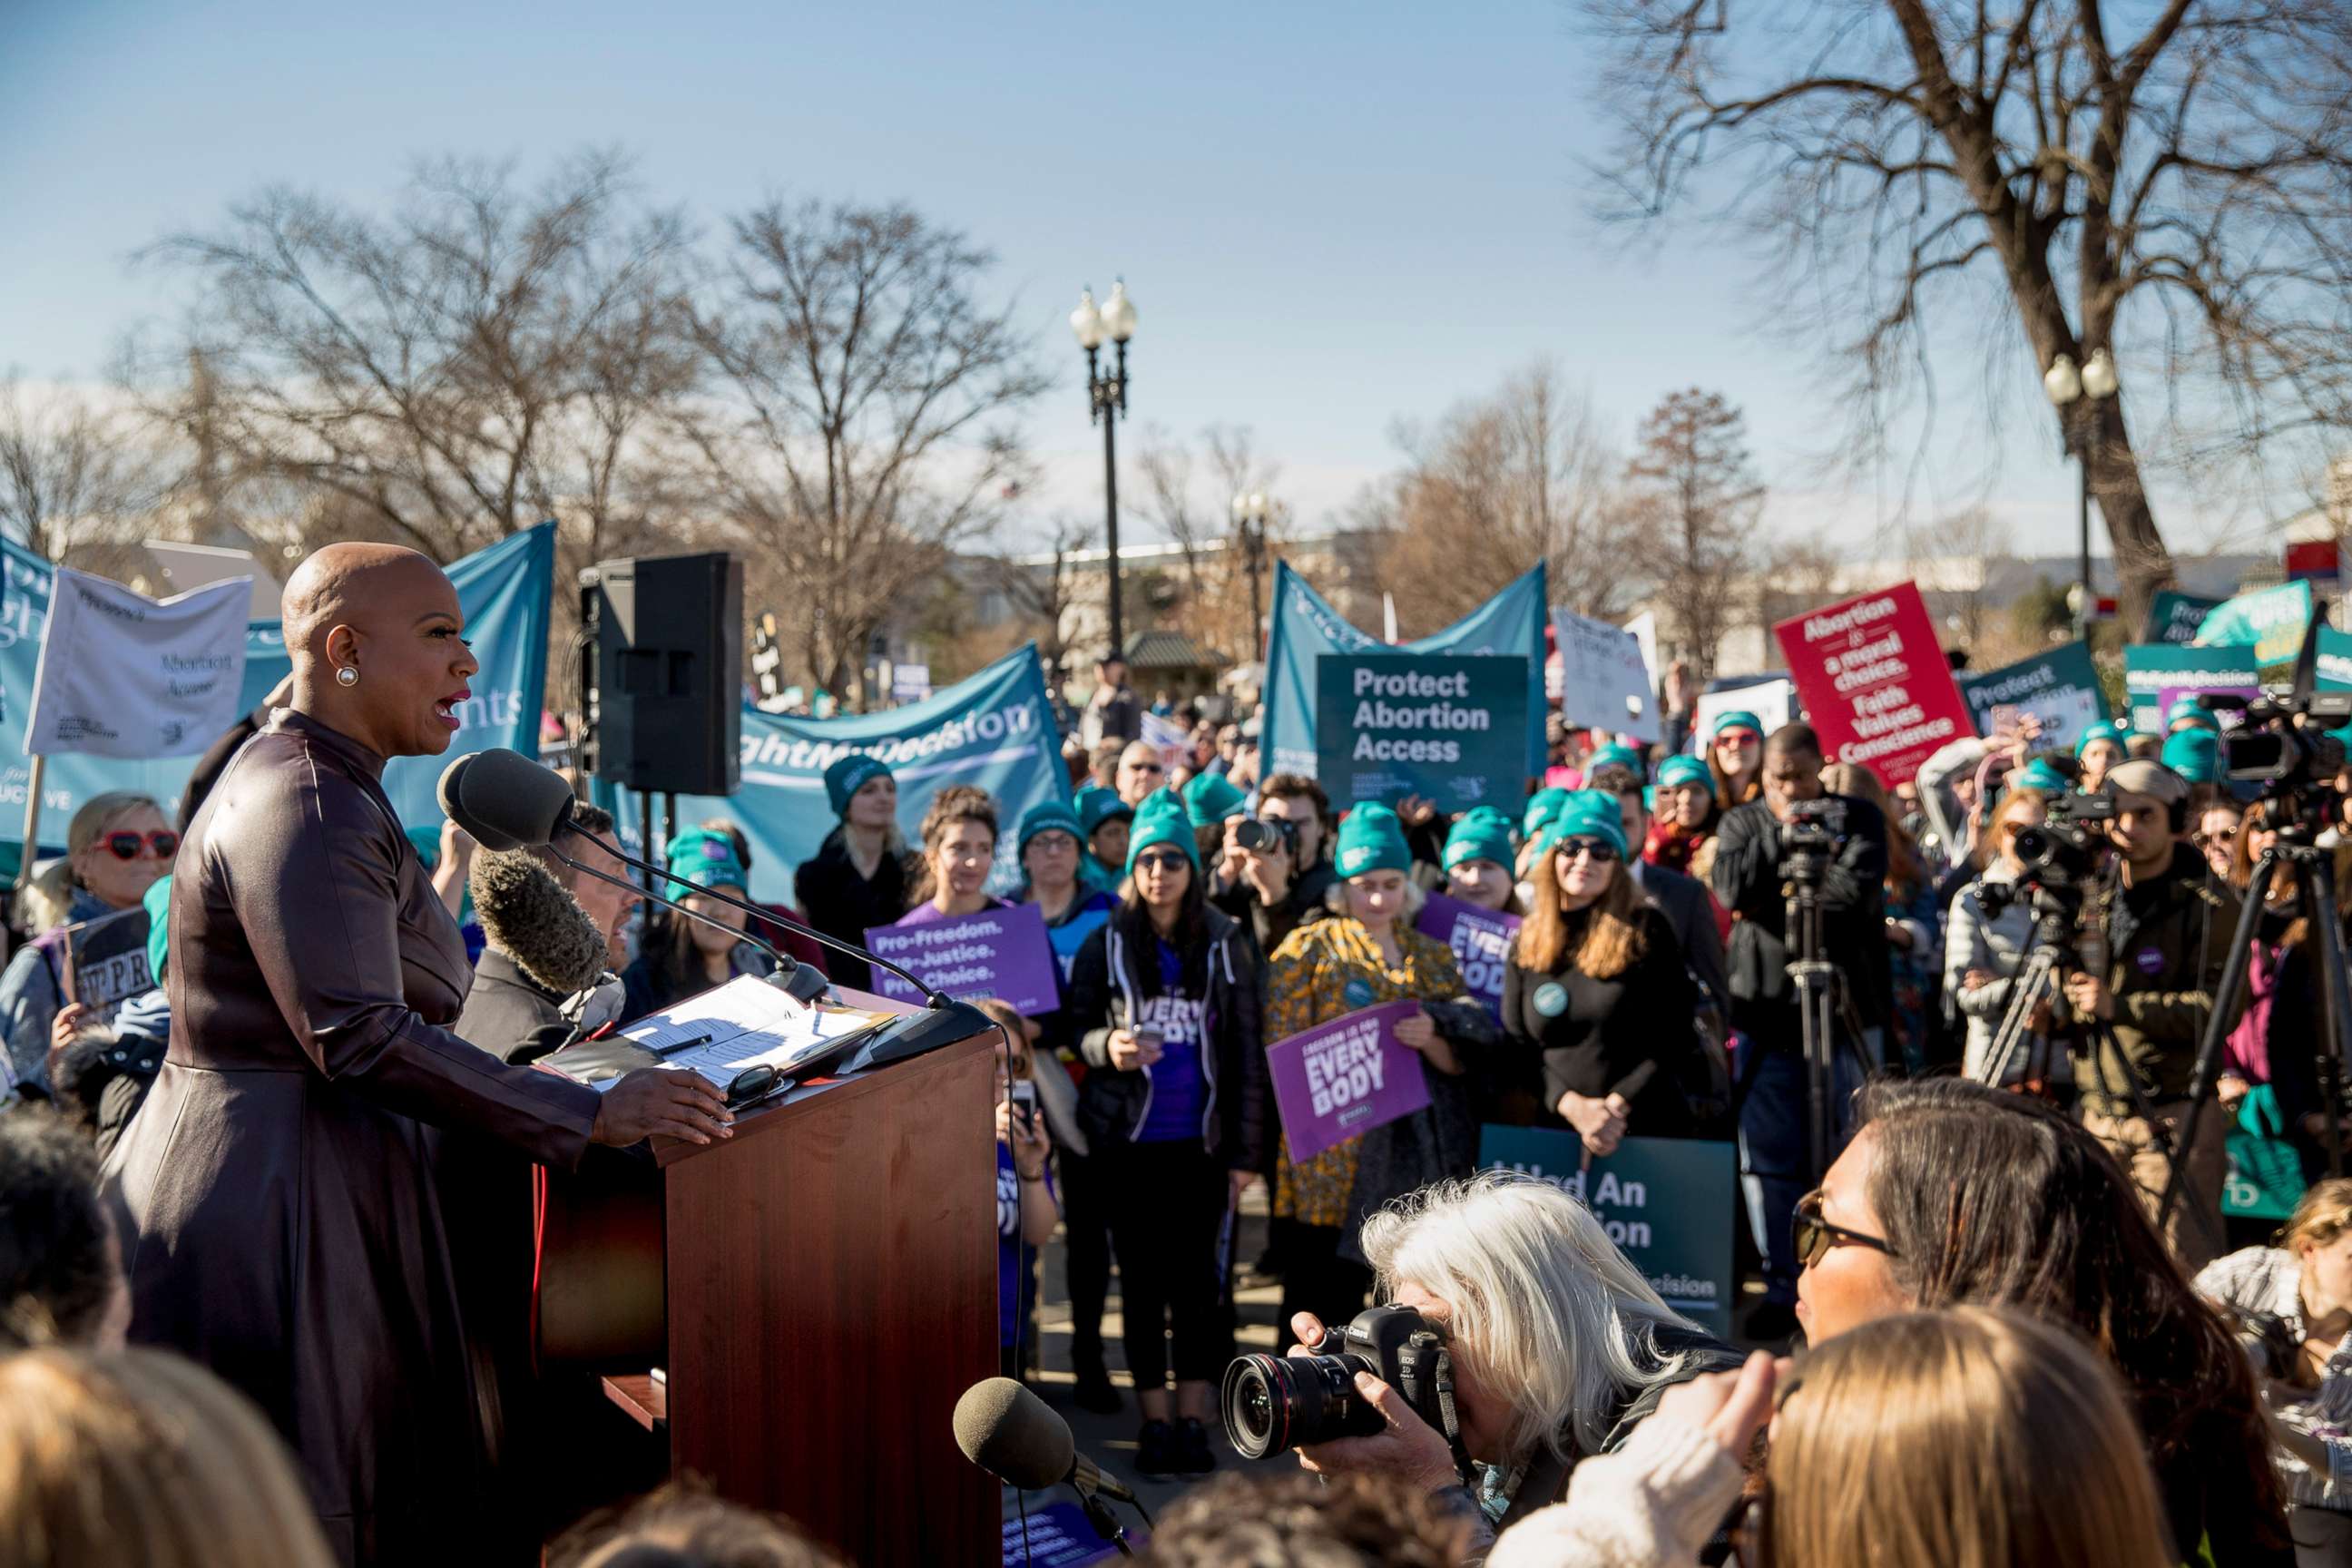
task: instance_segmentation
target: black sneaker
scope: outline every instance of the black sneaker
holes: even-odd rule
[[[1195,1418],[1186,1417],[1180,1422],[1176,1434],[1174,1468],[1177,1473],[1187,1475],[1205,1475],[1214,1471],[1216,1466],[1208,1433],[1202,1423]]]
[[[1165,1420],[1151,1420],[1144,1423],[1139,1430],[1136,1464],[1138,1471],[1146,1476],[1163,1477],[1181,1472],[1179,1444],[1175,1429]]]
[[[1122,1398],[1098,1358],[1090,1363],[1081,1363],[1076,1369],[1073,1402],[1080,1410],[1097,1415],[1115,1415],[1122,1409]]]

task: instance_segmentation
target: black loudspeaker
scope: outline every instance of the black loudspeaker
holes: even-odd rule
[[[600,779],[650,793],[730,795],[740,784],[742,644],[742,574],[740,562],[729,552],[606,561],[581,574],[583,627],[582,701],[589,723],[583,768]]]

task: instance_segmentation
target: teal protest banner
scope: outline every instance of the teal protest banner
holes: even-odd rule
[[[1266,773],[1313,773],[1318,765],[1318,728],[1317,660],[1327,654],[1384,651],[1404,653],[1514,655],[1525,658],[1528,690],[1524,711],[1531,718],[1543,710],[1547,578],[1541,563],[1444,632],[1390,648],[1347,621],[1284,562],[1277,564],[1262,711]],[[1531,721],[1523,741],[1526,777],[1541,773],[1546,756],[1542,727]]]
[[[1325,653],[1317,662],[1317,775],[1335,805],[1392,804],[1408,795],[1421,796],[1452,814],[1483,804],[1516,805],[1525,796],[1528,680],[1524,656],[1381,653]]]
[[[1516,1170],[1553,1182],[1581,1200],[1667,1305],[1717,1336],[1729,1338],[1738,1288],[1733,1260],[1733,1215],[1738,1207],[1735,1145],[1728,1142],[1630,1137],[1621,1142],[1615,1153],[1586,1159],[1581,1141],[1573,1131],[1487,1124],[1481,1129],[1479,1168]]]
[[[2164,695],[2166,691],[2242,690],[2259,685],[2258,662],[2253,647],[2192,647],[2143,643],[2125,648],[2126,684],[2133,728],[2145,733],[2162,734]]]
[[[442,820],[434,792],[440,772],[457,754],[503,746],[535,754],[543,698],[554,561],[555,524],[549,521],[446,567],[467,618],[467,635],[483,668],[469,685],[474,696],[457,713],[460,726],[448,752],[440,756],[393,759],[383,774],[385,789],[406,825],[436,825]],[[0,543],[5,553],[6,603],[0,617],[0,844],[20,840],[29,761],[24,752],[26,700],[32,690],[55,576],[48,563],[11,543]],[[116,789],[152,795],[171,816],[195,761],[189,755],[137,763],[65,753],[47,760],[43,781],[42,838],[59,846],[71,815],[89,796]],[[249,622],[241,712],[257,706],[291,667],[278,622]]]
[[[1985,673],[1961,676],[1958,682],[1980,735],[1991,735],[1996,710],[2013,709],[2040,720],[2042,726],[2041,746],[2073,749],[2085,727],[2107,720],[2106,706],[2095,667],[2085,644],[2080,640]]]
[[[740,826],[752,850],[751,893],[761,901],[793,903],[792,873],[813,857],[837,824],[824,788],[824,771],[845,754],[870,753],[890,765],[898,784],[899,825],[912,841],[932,796],[946,784],[976,784],[996,798],[1002,827],[992,889],[1007,893],[1018,883],[1014,830],[1024,813],[1047,801],[1068,801],[1067,784],[1039,658],[1033,643],[921,702],[874,713],[824,721],[766,713],[747,706],[742,716],[740,789],[733,796],[677,796],[677,820],[682,826],[723,816]],[[625,843],[640,851],[641,807],[634,792],[598,783],[597,802],[614,811]]]
[[[2229,600],[2210,611],[2200,623],[2193,642],[2199,647],[2226,647],[2252,644],[2258,665],[2292,660],[2299,651],[2315,607],[2310,582],[2297,581],[2250,593]]]
[[[2208,614],[2220,606],[2222,601],[2184,594],[2171,590],[2161,590],[2153,595],[2148,617],[2148,642],[2189,645],[2196,640],[2198,629]]]

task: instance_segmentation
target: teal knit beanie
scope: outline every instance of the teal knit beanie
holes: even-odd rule
[[[1333,866],[1341,878],[1350,878],[1383,868],[1409,873],[1412,858],[1396,812],[1383,805],[1366,804],[1354,807],[1339,824]]]

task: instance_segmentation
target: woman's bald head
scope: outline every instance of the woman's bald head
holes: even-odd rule
[[[421,552],[394,544],[343,542],[326,546],[307,558],[289,580],[281,596],[282,628],[288,648],[297,660],[328,658],[322,640],[340,625],[365,633],[409,624],[433,610],[454,608],[456,590],[439,566]]]
[[[339,543],[319,551],[298,569],[285,589],[281,607],[285,638],[294,664],[294,707],[385,756],[441,754],[471,710],[470,679],[479,668],[463,637],[463,610],[453,584],[435,562],[412,550],[383,544]]]

